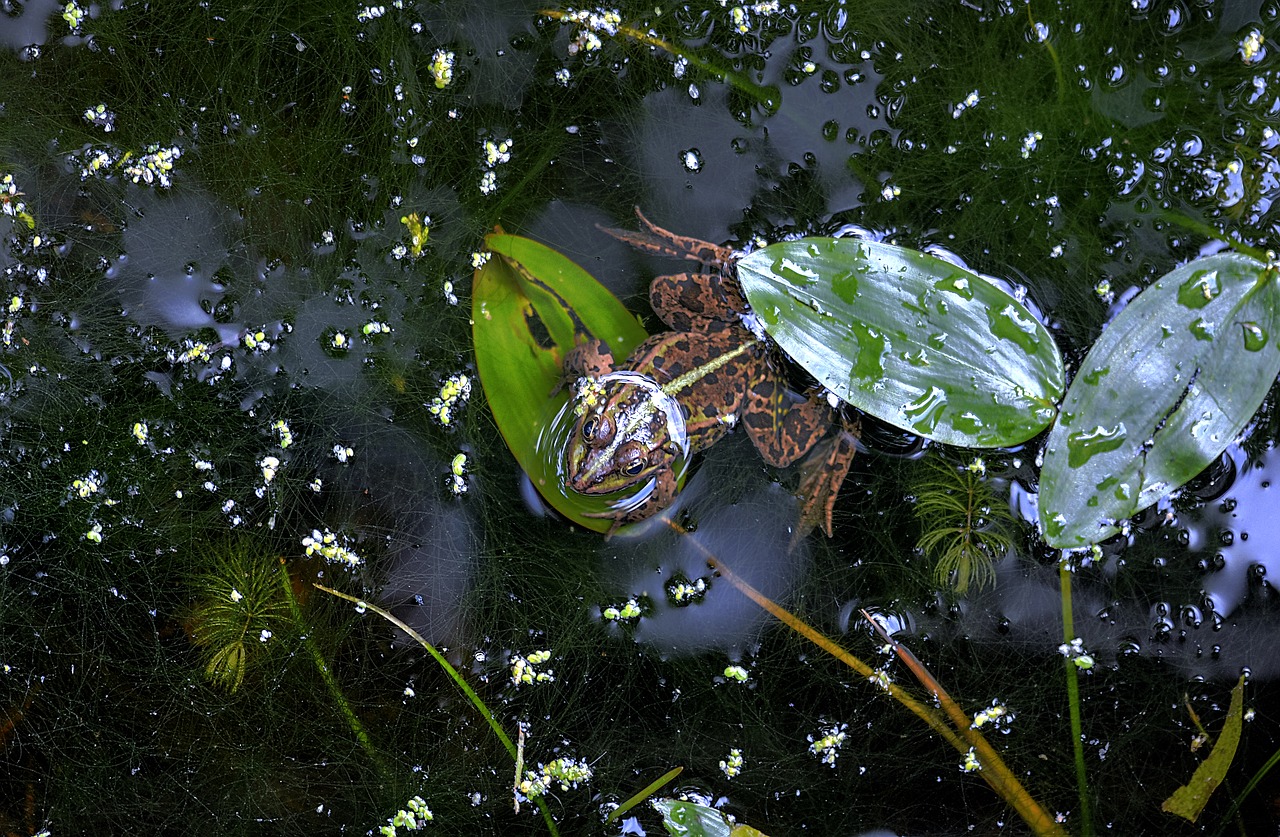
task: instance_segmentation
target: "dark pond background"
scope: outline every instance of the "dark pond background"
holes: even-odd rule
[[[1012,544],[991,586],[963,597],[935,583],[912,500],[933,485],[923,456],[963,466],[974,458],[871,423],[835,513],[835,538],[811,537],[789,551],[796,474],[767,469],[738,433],[704,456],[677,513],[694,535],[603,539],[542,512],[495,428],[471,362],[472,257],[496,223],[567,253],[644,314],[647,280],[674,266],[630,251],[595,225],[632,227],[635,205],[668,229],[733,246],[843,230],[948,252],[1024,293],[1074,363],[1133,292],[1215,245],[1208,231],[1264,248],[1277,246],[1280,2],[870,2],[621,7],[623,22],[699,59],[690,62],[621,34],[594,44],[526,2],[86,4],[74,31],[54,1],[0,4],[0,171],[4,184],[0,426],[0,824],[3,834],[370,834],[419,794],[441,833],[547,833],[532,804],[512,812],[513,762],[438,665],[381,620],[312,589],[314,579],[388,605],[447,652],[510,732],[524,721],[528,767],[570,757],[592,765],[592,781],[548,798],[561,834],[621,833],[601,816],[672,766],[685,770],[668,793],[695,793],[770,834],[1025,833],[1025,827],[951,749],[875,688],[777,623],[706,569],[704,549],[904,684],[910,674],[881,656],[857,609],[881,613],[970,713],[1002,700],[1017,716],[992,738],[1033,795],[1081,834],[1067,710],[1056,558],[1033,529],[1039,444],[981,454]],[[1275,391],[1235,446],[1198,480],[1145,513],[1074,575],[1077,629],[1098,664],[1079,680],[1095,829],[1120,834],[1240,833],[1225,809],[1278,747],[1280,640]],[[1188,705],[1211,733],[1222,729],[1230,688],[1244,670],[1251,716],[1227,783],[1194,827],[1159,810],[1203,758]],[[1269,775],[1241,808],[1247,834],[1275,834],[1280,795]],[[554,681],[514,686],[512,660],[546,649]],[[306,556],[306,538],[325,536],[364,559],[356,569]],[[846,737],[831,766],[809,748],[835,727]],[[601,615],[635,597],[644,617],[620,624]],[[640,808],[627,833],[663,833],[657,814]],[[710,587],[690,604],[670,592],[700,579]],[[430,228],[420,251],[405,220],[414,213]],[[733,778],[720,766],[736,748],[744,762]]]

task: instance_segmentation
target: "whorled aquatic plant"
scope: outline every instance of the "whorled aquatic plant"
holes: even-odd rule
[[[274,554],[251,538],[210,544],[200,549],[195,562],[200,568],[191,583],[196,599],[186,624],[193,641],[202,650],[205,661],[204,673],[210,683],[234,693],[241,685],[255,658],[263,655],[269,638],[288,627],[291,620],[290,610],[279,575],[286,571]]]
[[[1006,503],[998,499],[979,467],[958,467],[937,455],[928,455],[917,463],[919,473],[915,486],[915,514],[923,529],[917,545],[924,554],[935,562],[934,579],[941,586],[951,585],[957,594],[964,595],[972,586],[979,590],[994,582],[994,561],[1012,545],[1006,530],[1013,520]]]

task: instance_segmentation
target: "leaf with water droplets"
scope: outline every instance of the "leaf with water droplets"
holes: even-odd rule
[[[1269,337],[1280,332],[1280,287],[1276,269],[1245,255],[1226,253],[1198,259],[1163,276],[1134,299],[1105,329],[1082,363],[1064,399],[1060,416],[1048,439],[1040,481],[1039,516],[1046,542],[1058,548],[1085,547],[1117,533],[1122,522],[1189,481],[1218,457],[1243,429],[1280,373],[1280,347]]]
[[[682,800],[666,798],[651,801],[654,808],[663,815],[664,823],[668,833],[688,837],[766,837],[760,831],[750,826],[732,823],[718,810],[709,806]]]
[[[995,447],[1019,444],[1044,429],[1052,419],[1065,382],[1062,359],[1045,327],[1016,299],[980,275],[924,253],[887,244],[853,239],[808,238],[763,247],[737,263],[740,282],[769,335],[793,358],[836,395],[872,415],[917,434],[948,443],[976,447]]]

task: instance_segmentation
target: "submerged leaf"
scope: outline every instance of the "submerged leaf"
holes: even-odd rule
[[[1221,783],[1234,758],[1241,734],[1243,693],[1245,679],[1242,674],[1233,690],[1227,716],[1223,729],[1209,756],[1197,768],[1189,782],[1176,790],[1161,806],[1162,810],[1174,814],[1194,823],[1204,808],[1213,792]]]
[[[738,262],[738,276],[747,297],[771,337],[796,361],[842,399],[872,415],[914,433],[951,444],[979,447],[1007,446],[1027,440],[1050,424],[1065,382],[1062,360],[1048,331],[1015,298],[977,274],[921,252],[882,243],[854,239],[808,238],[764,247]]]
[[[1104,331],[1083,362],[1068,391],[1045,451],[1038,507],[1045,541],[1058,548],[1084,547],[1117,533],[1122,522],[1195,477],[1230,445],[1260,405],[1280,370],[1280,286],[1277,268],[1240,254],[1221,254],[1198,259],[1163,276],[1134,299]]]

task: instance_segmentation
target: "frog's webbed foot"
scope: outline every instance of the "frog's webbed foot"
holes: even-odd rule
[[[601,230],[643,251],[678,258],[687,259],[711,266],[724,273],[730,273],[735,256],[732,249],[694,238],[677,235],[650,222],[637,207],[636,214],[646,231],[635,232],[600,226]]]
[[[842,418],[836,432],[816,446],[800,467],[800,481],[798,493],[801,499],[801,514],[793,542],[804,536],[816,526],[821,525],[828,538],[833,534],[832,514],[839,490],[847,476],[856,452],[856,443],[860,435],[860,422],[856,419],[848,420]]]
[[[822,394],[814,391],[806,399],[789,388],[777,374],[768,374],[751,386],[747,393],[741,419],[752,441],[764,460],[775,467],[786,467],[805,455],[827,431],[833,421],[831,409]]]
[[[734,250],[695,238],[677,235],[654,224],[645,217],[637,206],[635,212],[642,225],[658,240],[665,243],[668,252],[672,255],[693,260],[716,267],[725,272],[729,271],[735,259]]]

